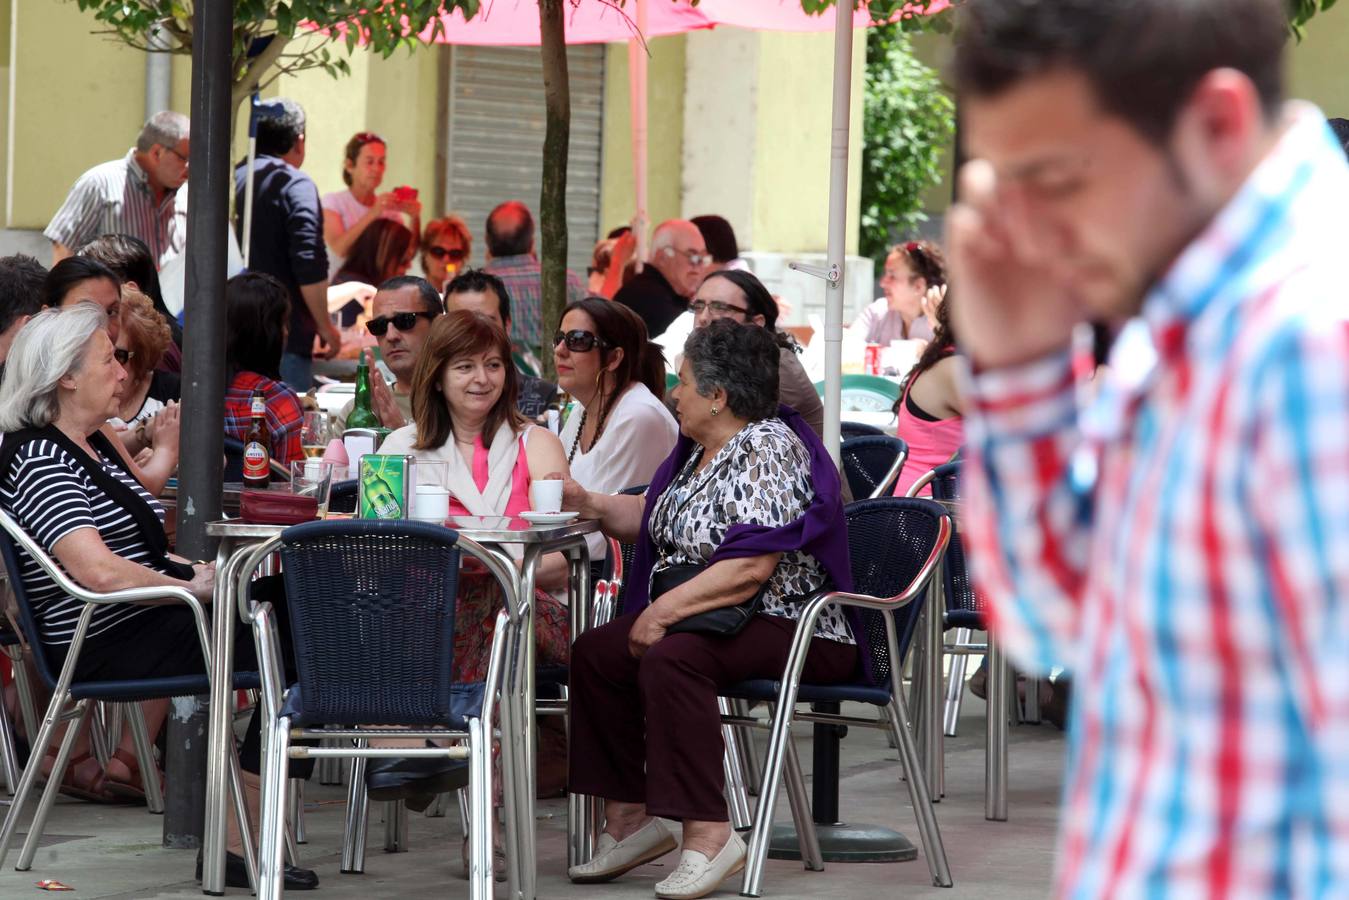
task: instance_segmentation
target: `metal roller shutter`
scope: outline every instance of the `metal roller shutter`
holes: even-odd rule
[[[449,125],[446,184],[446,209],[463,217],[474,235],[473,259],[480,265],[486,252],[483,233],[488,212],[500,202],[521,199],[537,214],[541,184],[541,163],[545,124],[541,63],[539,49],[455,46],[451,52],[448,119]],[[599,233],[604,46],[569,46],[569,75],[572,113],[567,191],[569,267],[583,278]]]

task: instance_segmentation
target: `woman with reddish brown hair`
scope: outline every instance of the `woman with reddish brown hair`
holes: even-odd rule
[[[887,256],[880,284],[884,296],[867,306],[852,323],[850,331],[863,333],[866,342],[888,346],[891,341],[912,339],[931,340],[933,336],[933,324],[924,316],[923,304],[929,293],[938,291],[946,284],[946,267],[943,253],[938,245],[930,241],[920,240],[895,245]]]
[[[383,193],[378,192],[385,174],[387,149],[384,140],[374,132],[359,132],[348,141],[344,150],[342,177],[347,189],[324,195],[321,200],[324,218],[324,239],[332,258],[332,272],[351,254],[355,243],[369,226],[382,219],[390,219],[403,225],[417,235],[420,228],[421,205],[414,190],[405,186]]]

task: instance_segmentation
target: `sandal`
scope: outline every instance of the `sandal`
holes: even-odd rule
[[[126,781],[114,778],[110,775],[106,775],[106,787],[109,793],[120,798],[133,801],[145,801],[144,782],[136,755],[120,748],[113,753],[113,757],[124,765],[130,774],[130,779]],[[162,775],[156,771],[155,776],[160,779],[161,791],[163,787]]]
[[[106,774],[100,767],[97,775],[91,779],[81,780],[77,772],[81,765],[94,758],[87,752],[69,760],[59,787],[59,792],[65,795],[90,802],[105,804],[112,804],[118,802],[118,798],[108,791]],[[44,756],[54,765],[58,754],[56,748],[49,747]],[[50,778],[50,769],[46,775]]]

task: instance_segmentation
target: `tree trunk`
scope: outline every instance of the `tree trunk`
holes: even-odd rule
[[[542,69],[544,82],[546,122],[543,152],[542,185],[539,208],[542,279],[542,334],[550,336],[559,321],[566,302],[566,264],[568,249],[566,193],[570,122],[570,98],[564,23],[564,0],[539,0]],[[543,346],[540,356],[548,380],[557,379],[551,347]]]

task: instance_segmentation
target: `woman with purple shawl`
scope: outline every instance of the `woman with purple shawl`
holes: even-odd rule
[[[816,435],[794,410],[777,404],[779,348],[770,331],[726,320],[712,322],[689,337],[675,392],[681,439],[653,479],[645,497],[593,494],[568,481],[564,505],[600,522],[604,533],[637,546],[620,618],[579,636],[572,648],[570,790],[605,798],[606,824],[591,861],[568,870],[578,883],[606,882],[675,849],[677,843],[662,819],[683,820],[683,851],[677,868],[655,887],[657,898],[702,898],[744,866],[745,844],[730,828],[723,792],[723,750],[717,691],[746,679],[781,677],[803,598],[827,586],[850,590],[851,578],[838,472]],[[818,622],[803,677],[814,684],[850,681],[858,667],[858,652],[847,619],[831,607]],[[759,595],[759,612],[734,636],[686,632],[667,634],[669,627],[699,613],[740,604]],[[695,576],[652,598],[653,575],[675,566],[701,566]]]

